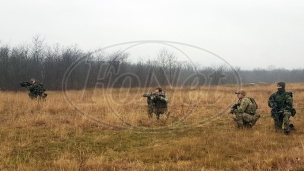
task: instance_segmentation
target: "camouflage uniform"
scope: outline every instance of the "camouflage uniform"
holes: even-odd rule
[[[280,89],[278,86],[278,91],[274,93],[269,97],[268,104],[269,107],[272,108],[271,113],[271,115],[274,120],[274,126],[276,130],[280,130],[283,129],[285,134],[288,134],[290,130],[290,126],[293,124],[290,124],[290,116],[292,116],[291,109],[292,111],[293,106],[293,102],[292,93],[290,92],[286,92],[285,89],[285,83],[283,82],[279,82],[278,85],[282,87]]]
[[[148,115],[151,119],[154,112],[155,113],[157,118],[158,120],[160,116],[162,114],[168,113],[167,105],[169,101],[165,94],[160,95],[156,95],[156,94],[147,98],[148,108]]]
[[[44,84],[42,83],[38,83],[33,79],[30,80],[31,83],[28,87],[27,85],[27,89],[31,92],[29,92],[29,96],[31,99],[35,99],[39,97],[40,98],[45,99],[47,95],[45,92]]]
[[[256,121],[260,118],[260,115],[254,112],[254,114],[251,110],[250,107],[249,107],[252,102],[251,101],[248,97],[244,97],[244,98],[238,100],[237,107],[238,105],[237,109],[233,110],[233,113],[235,113],[234,121],[238,122],[237,123],[237,127],[239,128],[248,127],[250,128],[255,125]]]
[[[254,99],[247,97],[245,97],[246,93],[244,90],[240,90],[236,92],[235,93],[239,99],[235,106],[230,112],[231,114],[235,114],[234,118],[233,118],[236,123],[238,128],[242,128],[245,127],[250,128],[255,125],[255,124],[260,117],[260,115],[256,113],[257,105],[254,100]]]

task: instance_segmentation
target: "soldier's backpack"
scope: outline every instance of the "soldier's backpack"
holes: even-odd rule
[[[246,112],[252,114],[256,114],[256,110],[258,109],[258,106],[254,99],[255,98],[250,97],[246,97],[249,98],[251,102],[246,109]]]

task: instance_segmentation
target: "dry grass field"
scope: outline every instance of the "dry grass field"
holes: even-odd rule
[[[243,87],[249,96],[254,97],[259,106],[260,119],[252,129],[236,129],[235,125],[229,112],[230,106],[237,101],[235,94],[238,86],[228,86],[193,88],[175,88],[163,87],[170,100],[169,110],[170,116],[162,116],[159,120],[155,118],[148,118],[146,111],[146,99],[141,94],[150,92],[155,89],[101,89],[82,91],[71,90],[66,92],[58,91],[48,91],[47,101],[30,100],[26,92],[0,92],[0,170],[20,170],[24,171],[59,170],[75,171],[128,170],[184,171],[245,170],[269,171],[276,170],[304,170],[304,118],[303,114],[304,106],[304,83],[287,83],[286,90],[294,92],[294,106],[297,110],[296,116],[291,118],[291,122],[295,125],[296,130],[292,131],[288,136],[274,130],[273,123],[267,103],[269,96],[276,91],[276,84]]]

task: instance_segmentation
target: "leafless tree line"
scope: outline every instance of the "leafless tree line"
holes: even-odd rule
[[[52,47],[45,45],[39,36],[34,36],[32,44],[26,44],[15,47],[10,47],[7,45],[0,44],[0,90],[18,91],[21,90],[19,83],[34,78],[45,84],[48,90],[76,89],[93,88],[98,87],[102,88],[111,87],[144,87],[167,86],[191,86],[189,87],[212,85],[235,84],[240,84],[246,82],[267,82],[269,83],[283,80],[287,82],[302,82],[304,76],[303,69],[290,70],[280,69],[268,70],[260,69],[256,69],[252,71],[243,71],[238,68],[234,68],[224,65],[208,67],[199,66],[199,65],[186,62],[179,62],[176,55],[166,49],[161,49],[157,55],[157,60],[153,61],[149,60],[134,63],[127,58],[132,54],[120,51],[108,53],[101,50],[97,50],[93,52],[85,52],[76,46],[62,47],[58,44]]]
[[[242,79],[243,84],[250,83],[276,83],[281,81],[288,82],[294,82],[292,83],[300,82],[304,82],[304,69],[295,69],[289,70],[282,68],[280,68],[266,69],[257,68],[249,71],[247,70],[240,71],[240,75]]]

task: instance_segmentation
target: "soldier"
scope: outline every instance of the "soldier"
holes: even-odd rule
[[[31,78],[33,79],[30,79],[30,84],[27,86],[26,86],[29,91],[30,91],[29,93],[29,97],[32,99],[40,98],[44,99],[48,96],[47,95],[45,92],[44,84],[42,83],[37,83],[35,79]]]
[[[165,113],[169,114],[167,107],[169,101],[165,94],[162,92],[162,88],[158,87],[159,88],[156,88],[155,92],[150,95],[147,99],[148,107],[148,115],[151,119],[153,113],[155,113],[157,118],[158,120],[160,116],[160,114],[165,114]]]
[[[255,124],[260,117],[260,115],[256,113],[256,111],[258,107],[254,99],[249,97],[244,97],[246,96],[246,92],[244,90],[240,90],[234,93],[237,94],[238,102],[234,105],[233,106],[230,112],[231,114],[235,114],[234,119],[233,117],[234,120],[237,124],[237,128],[250,128],[255,125]]]
[[[269,107],[272,108],[271,113],[271,115],[274,120],[274,126],[276,130],[282,130],[283,128],[284,134],[288,135],[290,131],[290,129],[293,129],[293,124],[290,124],[290,116],[294,116],[296,112],[294,108],[293,107],[293,103],[292,92],[286,92],[285,89],[285,84],[284,82],[281,82],[277,83],[277,92],[274,93],[269,97],[268,104]]]

